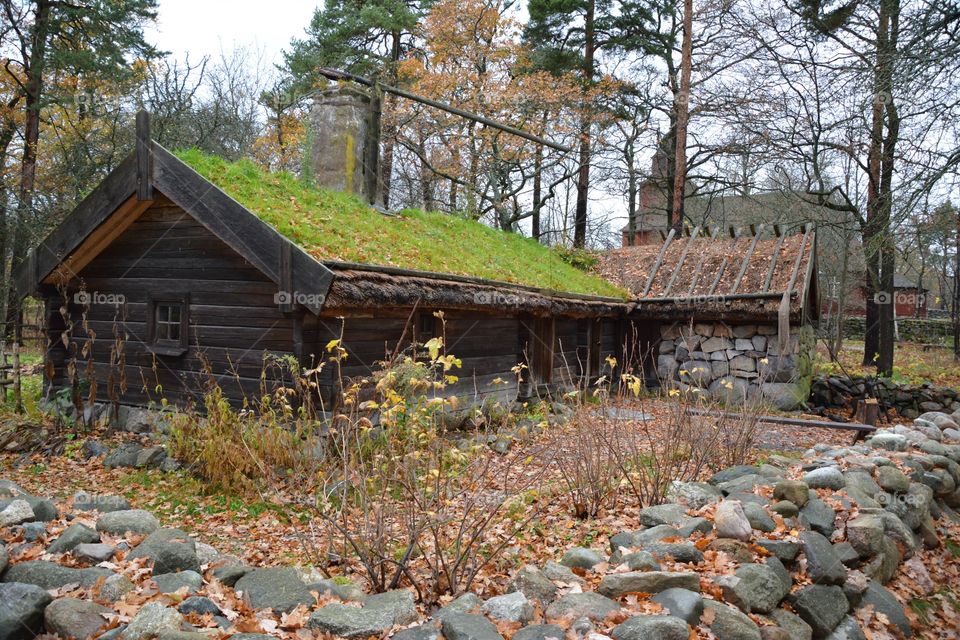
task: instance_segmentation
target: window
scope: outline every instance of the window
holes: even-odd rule
[[[150,299],[147,318],[148,322],[149,346],[152,352],[161,355],[178,356],[184,354],[188,347],[188,320],[189,298],[186,294],[182,296],[160,296]]]

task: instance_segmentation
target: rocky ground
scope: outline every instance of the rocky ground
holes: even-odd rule
[[[63,501],[29,495],[15,476],[0,483],[0,640],[26,638],[45,633],[62,637],[185,640],[231,637],[241,640],[330,636],[465,640],[578,638],[623,640],[709,638],[740,640],[876,638],[916,635],[947,638],[960,636],[956,583],[960,568],[960,445],[953,416],[928,412],[911,425],[882,430],[855,446],[817,445],[800,459],[772,456],[760,465],[728,468],[704,482],[674,485],[667,504],[641,509],[629,529],[611,535],[605,548],[572,547],[540,563],[517,567],[500,593],[482,599],[471,592],[431,610],[416,602],[414,591],[403,589],[370,596],[348,579],[327,579],[305,568],[253,566],[195,539],[180,529],[163,527],[155,516],[122,496],[102,493],[96,485]],[[88,450],[111,461],[164,464],[161,450]]]

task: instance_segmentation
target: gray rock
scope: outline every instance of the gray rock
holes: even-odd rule
[[[565,552],[559,564],[572,568],[591,569],[595,566],[606,561],[603,555],[594,550],[580,547],[576,547]]]
[[[871,474],[864,471],[854,470],[849,470],[844,473],[845,487],[849,495],[850,490],[855,488],[864,495],[872,497],[880,493],[881,489]]]
[[[906,451],[909,442],[905,436],[891,432],[885,431],[875,433],[867,442],[873,448],[891,451]]]
[[[725,500],[720,503],[715,512],[714,519],[714,525],[718,537],[735,539],[743,541],[749,541],[752,535],[752,528],[740,502],[731,500]]]
[[[835,524],[836,514],[831,506],[818,498],[812,498],[800,511],[800,520],[802,524],[825,536],[831,536],[835,528]]]
[[[601,580],[597,588],[597,592],[613,599],[632,592],[657,593],[670,588],[682,588],[694,591],[700,591],[699,575],[695,573],[688,573],[657,571],[635,572],[606,574]]]
[[[122,640],[148,640],[167,632],[179,632],[184,621],[182,615],[174,609],[169,608],[158,602],[151,602],[143,606],[121,634]]]
[[[860,606],[872,606],[875,612],[884,614],[892,623],[896,625],[904,636],[910,637],[912,633],[909,622],[901,605],[892,593],[876,582],[871,582],[863,595]]]
[[[195,593],[201,589],[203,584],[202,576],[197,572],[190,570],[186,570],[174,573],[167,573],[153,576],[153,579],[161,593],[174,593],[184,588],[186,589],[188,594]]]
[[[585,584],[584,580],[573,572],[570,568],[552,561],[547,561],[544,565],[543,570],[544,574],[551,580],[564,582],[568,583]]]
[[[418,616],[412,592],[404,589],[397,589],[369,596],[363,600],[363,610],[380,612],[384,616],[392,621],[392,625],[404,625],[409,624],[417,620]]]
[[[565,632],[561,627],[551,624],[534,624],[522,628],[512,635],[512,640],[564,640],[565,636]]]
[[[518,591],[488,599],[482,606],[483,613],[497,620],[525,623],[530,621],[533,617],[534,610],[532,605],[523,593]]]
[[[9,563],[9,556],[4,544],[0,542],[0,576],[5,571]]]
[[[748,521],[753,529],[765,532],[773,532],[776,528],[776,523],[761,505],[751,502],[741,504]]]
[[[825,640],[867,640],[858,622],[852,617],[848,615],[842,620],[829,636]]]
[[[80,511],[98,511],[102,513],[130,510],[130,504],[124,497],[116,495],[107,495],[91,494],[84,491],[79,491],[73,495],[73,509]]]
[[[780,410],[786,411],[790,411],[799,407],[806,399],[804,391],[805,389],[804,385],[792,382],[762,382],[759,387],[761,395],[764,400]]]
[[[750,465],[737,465],[721,470],[708,479],[709,484],[718,485],[732,481],[745,476],[754,475],[758,473],[758,467]]]
[[[61,535],[48,546],[47,553],[56,554],[66,553],[72,550],[81,544],[92,544],[100,542],[100,535],[92,529],[80,523],[71,524]]]
[[[142,445],[135,443],[125,443],[120,445],[104,458],[103,465],[107,468],[114,468],[135,467],[138,455],[143,449]]]
[[[92,439],[87,439],[82,446],[82,452],[85,460],[95,457],[103,457],[109,453],[109,448],[99,441]]]
[[[801,543],[784,540],[770,540],[762,539],[757,541],[758,546],[762,547],[784,562],[792,562],[797,556],[801,548]]]
[[[111,545],[99,543],[84,543],[76,546],[72,551],[72,555],[79,560],[92,564],[98,564],[110,560],[115,553],[116,549]]]
[[[215,567],[212,572],[213,577],[224,585],[230,587],[234,587],[239,580],[255,569],[245,565],[232,563],[228,563]]]
[[[812,640],[812,628],[797,615],[782,609],[777,609],[769,614],[769,618],[788,634],[789,640]]]
[[[112,610],[93,602],[71,598],[60,598],[51,603],[44,612],[44,622],[48,631],[63,638],[74,638],[81,640],[94,637],[100,629],[106,625],[108,621],[104,614],[113,614]]]
[[[44,617],[44,611],[53,599],[44,589],[35,585],[9,582],[0,584],[0,640],[32,640],[42,632]]]
[[[7,499],[22,496],[27,496],[29,493],[18,484],[10,480],[0,479],[0,498],[4,498]]]
[[[601,621],[608,615],[619,610],[621,606],[614,601],[596,592],[567,594],[557,599],[548,607],[545,613],[547,620],[567,619],[574,620],[584,617],[594,621]]]
[[[392,635],[392,640],[438,640],[440,637],[440,630],[433,624],[426,623],[398,631]],[[562,638],[557,639],[562,640]]]
[[[774,610],[789,590],[775,570],[766,565],[756,564],[747,564],[740,567],[733,576],[723,576],[715,580],[721,586],[725,600],[735,605],[747,613],[755,612],[766,613]]]
[[[244,599],[253,610],[270,609],[280,612],[289,612],[301,604],[309,605],[314,603],[314,599],[308,590],[306,585],[299,577],[295,569],[275,567],[256,569],[246,574],[235,583],[235,590],[242,592]]]
[[[846,522],[846,534],[847,540],[860,557],[866,558],[874,556],[881,551],[882,541],[885,534],[883,520],[881,516],[874,514],[860,514]]]
[[[704,607],[714,612],[714,618],[709,627],[718,640],[762,640],[759,628],[750,618],[734,607],[710,600],[704,600]]]
[[[162,528],[150,533],[127,557],[127,559],[147,558],[153,566],[153,574],[163,574],[189,570],[200,573],[200,563],[196,553],[195,541],[187,534],[181,530]]]
[[[133,590],[135,586],[127,577],[121,574],[113,574],[105,579],[99,590],[99,599],[109,602],[115,602],[123,598],[123,596]]]
[[[782,480],[774,486],[773,497],[778,500],[787,500],[791,502],[799,508],[803,507],[807,503],[809,496],[809,486],[804,482],[793,480]]]
[[[640,551],[628,554],[621,559],[621,564],[626,564],[631,571],[657,571],[661,568],[655,557],[650,553],[646,551]]]
[[[653,596],[652,600],[662,606],[670,615],[681,619],[691,626],[696,626],[699,622],[704,608],[703,599],[699,593],[681,588],[669,588]]]
[[[836,467],[823,467],[821,468],[812,470],[805,474],[804,481],[811,489],[823,489],[838,490],[843,488],[846,483],[843,473]]]
[[[849,541],[845,541],[833,544],[833,548],[838,557],[845,566],[854,566],[860,562],[860,555]]]
[[[785,518],[791,518],[796,517],[799,513],[799,508],[793,503],[787,500],[780,500],[770,505],[770,510],[775,513]]]
[[[615,640],[688,640],[689,634],[687,623],[678,617],[661,615],[643,615],[630,617],[612,630],[611,635]]]
[[[846,580],[846,570],[841,560],[837,555],[828,539],[819,533],[812,531],[803,531],[800,535],[805,557],[807,561],[807,572],[815,584],[840,585]]]
[[[890,493],[904,493],[908,491],[910,482],[908,477],[904,473],[894,466],[882,466],[877,468],[877,482],[882,489]]]
[[[467,592],[441,608],[434,612],[433,618],[442,621],[447,615],[469,613],[479,609],[482,604],[482,600],[473,593]]]
[[[656,559],[673,558],[676,562],[697,564],[703,561],[703,556],[702,552],[698,550],[694,544],[690,542],[673,542],[671,543],[659,541],[645,544],[642,550],[647,552]]]
[[[502,640],[502,637],[495,626],[486,618],[480,615],[466,614],[454,614],[444,618],[442,625],[442,632],[445,640]]]
[[[47,590],[57,589],[69,584],[76,583],[84,587],[91,587],[99,578],[114,575],[110,570],[99,568],[89,568],[81,569],[62,566],[51,562],[32,560],[15,564],[9,567],[3,576],[3,582],[32,584]]]
[[[16,498],[16,500],[21,500],[28,503],[33,512],[32,520],[40,522],[49,522],[57,519],[59,515],[55,504],[49,499],[28,495],[22,495]],[[4,499],[0,501],[0,511],[9,507],[14,500]]]
[[[689,516],[686,515],[687,507],[677,504],[668,503],[642,508],[639,512],[640,523],[646,527],[653,527],[659,525],[671,525],[676,526]]]
[[[13,499],[0,512],[0,527],[5,527],[13,525],[17,525],[34,520],[35,516],[34,512],[28,501],[21,499]]]
[[[178,608],[179,612],[185,615],[191,614],[195,614],[199,616],[209,615],[214,616],[222,616],[223,612],[215,602],[209,598],[201,596],[191,596],[182,601]]]
[[[528,598],[548,605],[556,597],[557,587],[539,567],[531,565],[526,565],[515,574],[508,586],[508,591],[520,592]]]
[[[815,584],[804,587],[790,595],[788,599],[793,608],[802,619],[810,625],[815,637],[823,637],[829,635],[847,614],[848,603],[842,589],[838,586],[830,585]]]
[[[684,503],[693,509],[699,509],[708,504],[715,502],[719,502],[722,498],[722,492],[714,486],[707,483],[697,482],[680,482],[676,481],[671,484],[666,496],[670,500]]]
[[[38,540],[46,535],[46,524],[43,522],[26,522],[19,526],[24,535],[24,541],[29,542],[33,542]]]
[[[393,618],[385,611],[375,608],[371,609],[355,607],[338,603],[331,603],[317,610],[309,617],[306,626],[312,629],[317,629],[323,632],[346,638],[366,637],[373,635],[381,635],[394,626]]]
[[[147,511],[136,509],[116,511],[103,514],[97,521],[97,531],[114,535],[123,535],[129,533],[140,535],[147,535],[157,530],[160,526],[157,518]]]
[[[679,535],[678,530],[670,525],[663,524],[652,527],[648,529],[641,530],[633,533],[631,547],[640,547],[648,543],[661,540],[665,538]]]

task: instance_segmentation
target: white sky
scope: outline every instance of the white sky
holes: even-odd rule
[[[172,53],[175,59],[182,60],[188,52],[192,61],[204,56],[217,57],[222,50],[228,52],[237,47],[248,46],[262,53],[264,66],[282,62],[281,52],[294,37],[302,37],[315,9],[320,3],[316,0],[271,0],[265,4],[262,0],[160,0],[157,30],[148,30],[148,38],[161,49]]]

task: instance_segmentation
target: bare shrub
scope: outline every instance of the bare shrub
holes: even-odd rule
[[[553,440],[556,465],[565,485],[573,514],[580,519],[596,517],[615,497],[624,478],[625,470],[617,450],[620,437],[615,431],[613,422],[604,418],[603,414],[597,415],[596,406],[584,405],[579,408],[573,419],[575,427],[557,434]]]

